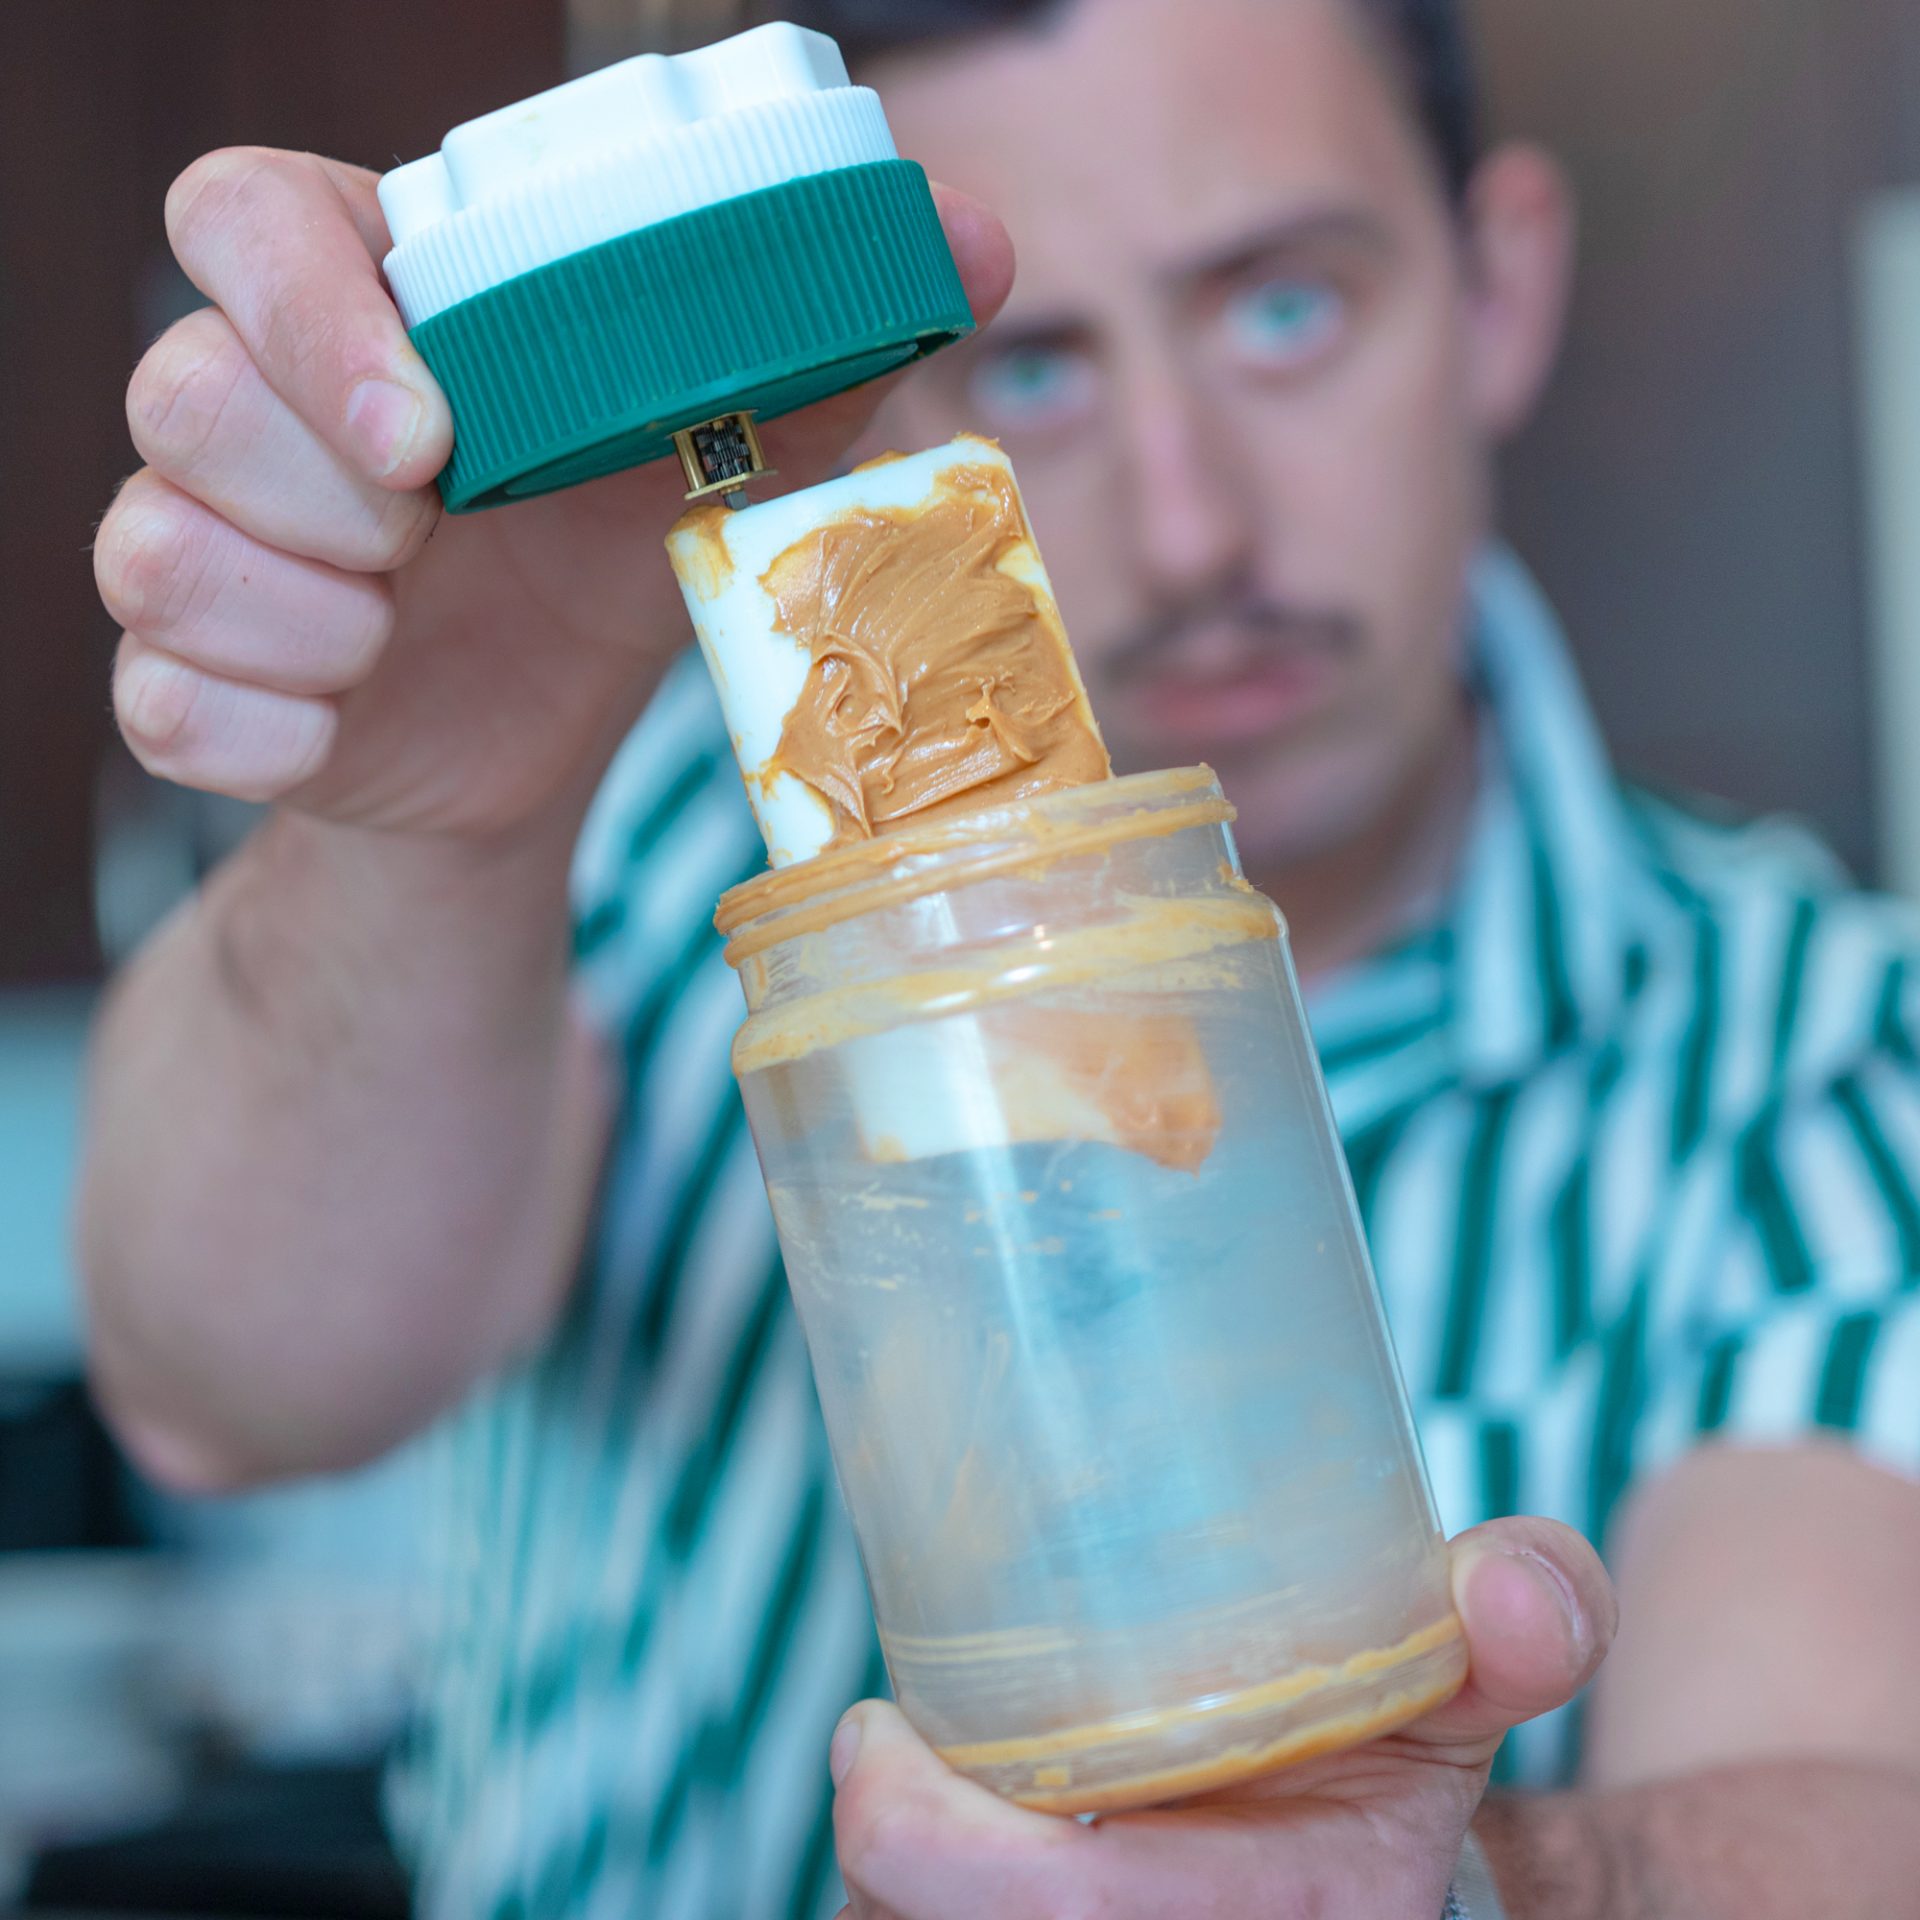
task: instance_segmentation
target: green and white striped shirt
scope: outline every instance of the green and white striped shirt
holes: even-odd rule
[[[1716,824],[1615,784],[1549,613],[1515,562],[1492,556],[1477,582],[1476,671],[1491,724],[1479,810],[1441,922],[1313,994],[1313,1019],[1447,1530],[1516,1510],[1555,1515],[1601,1538],[1623,1491],[1708,1434],[1769,1442],[1830,1428],[1903,1469],[1920,1462],[1920,917],[1852,890],[1817,844],[1786,826]],[[486,1392],[454,1423],[446,1450],[447,1608],[409,1806],[428,1916],[619,1916],[621,1920],[813,1920],[836,1905],[824,1750],[841,1709],[884,1685],[857,1559],[833,1486],[807,1364],[727,1058],[743,1005],[709,922],[716,896],[763,861],[705,676],[690,662],[671,676],[611,774],[578,853],[579,971],[625,1066],[624,1097],[593,1245],[565,1321],[540,1360]],[[1510,1772],[1547,1781],[1571,1762],[1572,1728],[1547,1724],[1510,1742]]]

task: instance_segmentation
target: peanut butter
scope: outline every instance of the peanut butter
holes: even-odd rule
[[[1140,804],[1101,808],[1096,817],[1047,819],[1032,811],[1006,816],[979,814],[916,822],[891,831],[884,840],[852,842],[790,867],[770,869],[723,895],[715,915],[716,929],[729,940],[725,956],[737,969],[784,940],[823,931],[862,913],[889,909],[940,890],[1002,875],[1043,870],[1061,861],[1103,852],[1134,841],[1234,822],[1236,810],[1218,794],[1213,772],[1202,766],[1109,782],[1089,791],[1103,800],[1116,793]]]
[[[778,628],[804,641],[813,663],[762,779],[789,772],[826,800],[834,822],[833,847],[871,839],[898,822],[1019,800],[1111,778],[1111,769],[1059,619],[1045,595],[1021,578],[1016,563],[1034,549],[1011,475],[984,465],[954,470],[932,504],[908,510],[854,510],[812,530],[776,559],[761,581],[776,607]]]
[[[1082,1107],[1093,1123],[1074,1130],[1082,1136],[1108,1138],[1118,1146],[1179,1172],[1196,1173],[1211,1155],[1223,1124],[1219,1098],[1203,1045],[1191,1020],[1180,1014],[1102,1013],[1012,1006],[1001,1011],[990,1035],[997,1057],[999,1091],[1011,1138],[1058,1136],[1051,1112]],[[1041,1120],[1039,1127],[1021,1128],[1020,1119],[1029,1112]]]
[[[1268,964],[1260,949],[1279,938],[1282,922],[1269,905],[1218,898],[1137,903],[1124,920],[1051,932],[1044,954],[1019,945],[997,956],[957,958],[952,965],[907,968],[883,980],[824,985],[781,1006],[752,1013],[735,1038],[732,1065],[742,1077],[929,1017],[993,1013],[1013,1048],[1026,1044],[1076,1062],[1072,1083],[1084,1095],[1101,1089],[1105,1106],[1120,1098],[1121,1087],[1106,1081],[1116,1057],[1112,1042],[1115,1022],[1130,1030],[1144,1023],[1140,1047],[1144,1055],[1164,1055],[1168,1020],[1190,1035],[1190,1023],[1177,1016],[1134,1014],[1041,1015],[1041,1030],[1015,1032],[1020,1001],[1079,988],[1122,985],[1128,975],[1149,978],[1156,992],[1227,991],[1244,984],[1244,967]],[[1168,1100],[1191,1085],[1184,1070],[1167,1085]],[[1065,1020],[1051,1038],[1049,1024]]]
[[[1208,1696],[1197,1705],[1027,1738],[941,1748],[942,1758],[959,1771],[985,1777],[1020,1805],[1057,1814],[1112,1813],[1149,1807],[1220,1791],[1380,1737],[1420,1718],[1458,1694],[1466,1669],[1464,1637],[1457,1619],[1450,1614],[1391,1648],[1365,1651],[1334,1667],[1306,1669],[1261,1686]],[[1085,1763],[1124,1745],[1143,1744],[1170,1731],[1191,1736],[1204,1726],[1226,1730],[1247,1727],[1242,1739],[1221,1738],[1204,1757],[1115,1781]],[[1302,1711],[1317,1696],[1348,1703],[1362,1688],[1360,1701],[1318,1717]],[[1301,1718],[1276,1736],[1252,1731],[1290,1708]],[[1402,1685],[1367,1688],[1367,1683],[1397,1679]],[[1076,1783],[1082,1769],[1100,1782]]]

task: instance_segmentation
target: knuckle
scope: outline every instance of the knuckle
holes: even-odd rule
[[[841,1791],[835,1802],[834,1819],[837,1851],[842,1870],[849,1883],[862,1886],[875,1866],[890,1858],[917,1856],[923,1835],[912,1804],[856,1779]]]
[[[199,692],[199,677],[190,668],[124,640],[116,660],[113,687],[114,712],[125,740],[140,762],[152,769],[187,735]]]
[[[396,618],[392,592],[382,580],[368,579],[358,584],[368,590],[354,604],[330,617],[326,624],[303,633],[304,647],[281,684],[302,694],[332,697],[349,693],[371,678],[391,638]]]
[[[166,229],[177,253],[187,253],[207,234],[220,228],[287,164],[289,157],[265,148],[244,146],[215,150],[195,160],[174,180],[165,200]]]
[[[274,804],[298,792],[321,772],[325,764],[330,735],[318,732],[310,745],[294,750],[284,762],[229,775],[219,782],[219,791],[230,798],[258,805]]]
[[[359,685],[371,675],[385,651],[395,628],[397,612],[391,591],[382,591],[377,596],[359,631],[348,638],[341,650],[336,683],[343,690]]]
[[[174,783],[252,802],[274,802],[307,783],[322,768],[331,750],[337,716],[326,703],[293,700],[280,709],[249,710],[246,693],[130,636],[123,639],[114,669],[113,706],[122,735],[133,756],[148,772]]]
[[[337,314],[323,301],[281,298],[271,301],[262,318],[262,344],[267,363],[303,385],[340,357],[341,332]]]
[[[95,572],[104,603],[122,625],[143,632],[161,632],[177,626],[188,616],[212,557],[212,535],[204,515],[145,486],[118,502],[95,545]]]
[[[221,420],[240,383],[245,361],[236,337],[218,314],[205,310],[176,325],[152,347],[137,368],[128,393],[128,420],[136,444],[143,456],[169,471],[188,473],[198,467],[215,438]]]
[[[368,537],[368,555],[375,571],[394,571],[414,558],[424,545],[437,517],[431,490],[383,495],[376,503],[375,514]]]
[[[129,524],[124,492],[107,512],[96,534],[92,555],[95,584],[104,606],[119,624],[129,627],[136,624],[140,611],[140,586],[136,573],[135,540]]]
[[[153,523],[146,490],[137,479],[129,483],[104,518],[94,543],[93,560],[96,584],[105,607],[121,625],[131,628],[140,624],[145,614],[153,566],[151,550]]]

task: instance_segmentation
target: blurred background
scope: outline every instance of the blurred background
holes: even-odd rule
[[[0,1909],[343,1915],[404,1913],[402,1883],[379,1837],[376,1764],[408,1711],[422,1464],[410,1454],[355,1480],[226,1503],[165,1502],[134,1479],[89,1411],[66,1234],[85,1026],[102,977],[248,826],[245,815],[150,783],[114,743],[106,693],[113,634],[92,595],[90,529],[132,463],[120,409],[125,380],[145,344],[196,301],[169,261],[159,217],[167,184],[202,149],[243,142],[310,147],[378,168],[427,152],[459,120],[650,43],[703,9],[647,0],[8,0],[0,13],[0,1053]],[[1920,896],[1920,554],[1889,530],[1920,523],[1920,9],[1907,0],[1629,0],[1583,7],[1477,0],[1498,129],[1544,136],[1570,163],[1584,206],[1583,270],[1570,355],[1542,419],[1507,463],[1508,525],[1563,613],[1621,763],[1649,781],[1811,819],[1862,875]]]

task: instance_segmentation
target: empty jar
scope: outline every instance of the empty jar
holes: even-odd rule
[[[1466,1671],[1441,1540],[1278,912],[1240,876],[1227,805],[1210,773],[1198,769],[1101,783],[840,850],[761,877],[727,897],[719,916],[750,1007],[734,1055],[899,1704],[951,1765],[1025,1805],[1075,1813],[1156,1804],[1379,1736],[1450,1697]]]

